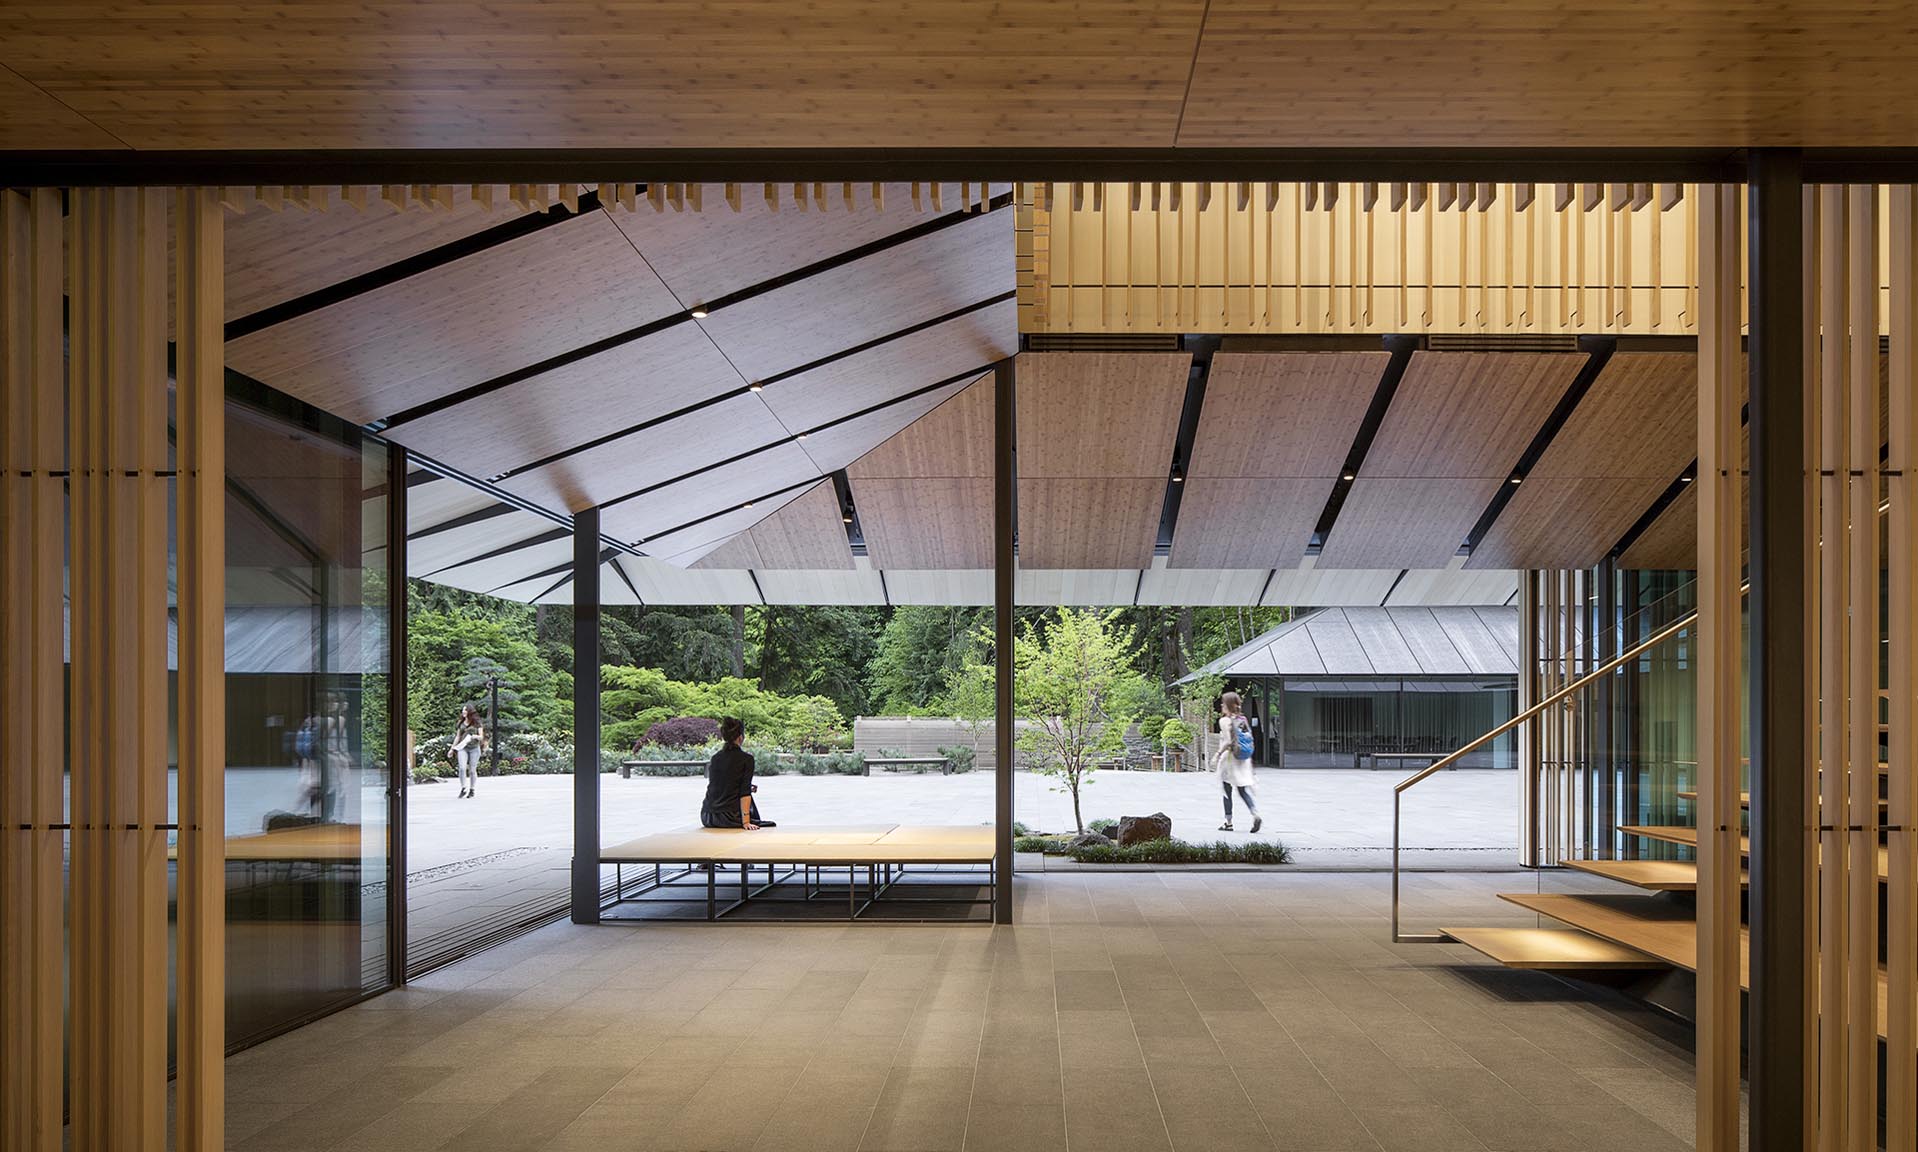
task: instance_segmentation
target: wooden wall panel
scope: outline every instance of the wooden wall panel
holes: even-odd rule
[[[769,407],[789,426],[814,426],[887,401],[893,397],[976,368],[982,370],[1017,351],[1016,302],[1006,301],[778,382],[762,393]]]
[[[988,477],[867,478],[854,482],[853,491],[872,564],[883,569],[990,569],[993,565],[993,479]]]
[[[1144,568],[1151,563],[1155,536],[1163,506],[1165,482],[1158,478],[1029,478],[1022,475],[1018,481],[1019,558],[1022,569],[1079,569]]]
[[[999,210],[715,311],[699,323],[748,378],[769,377],[1015,289],[1012,212]]]
[[[681,324],[460,405],[456,405],[394,429],[393,440],[480,477],[494,475],[742,387],[746,383],[694,324]],[[607,445],[616,454],[631,454],[637,446],[622,440]]]
[[[710,406],[695,413],[563,458],[551,464],[505,479],[501,487],[545,507],[570,511],[601,504],[782,439],[787,433],[756,396],[747,393]],[[752,474],[761,461],[754,458],[704,474],[698,482],[748,497],[773,485],[755,482]],[[461,457],[455,454],[450,462],[457,464]]]
[[[1586,361],[1583,353],[1447,352],[1415,352],[1361,469],[1361,478],[1506,478]]]
[[[1496,478],[1462,479],[1373,479],[1367,469],[1351,486],[1332,531],[1317,561],[1320,569],[1442,568],[1449,564],[1503,481]]]
[[[1291,568],[1304,556],[1319,514],[1332,487],[1331,479],[1216,479],[1194,478],[1186,480],[1169,561],[1171,567],[1180,569]]]
[[[1387,352],[1277,353],[1237,353],[1221,351],[1213,356],[1188,474],[1194,477],[1336,477],[1390,359]]]
[[[23,1152],[58,1152],[63,1140],[64,981],[62,929],[65,835],[54,827],[64,820],[63,538],[66,465],[62,317],[62,196],[58,189],[0,193],[0,1145]]]
[[[1158,353],[1022,353],[1017,360],[1017,421],[1020,479],[1114,477],[1167,479],[1191,362],[1188,352]]]
[[[742,186],[738,212],[727,207],[724,184],[701,185],[702,211],[622,212],[612,217],[660,277],[686,303],[712,300],[927,222],[934,214],[912,210],[912,184],[883,185],[884,211],[875,210],[871,182],[850,185],[824,184],[827,202],[823,208],[814,205],[815,185],[802,185],[804,201],[795,199],[793,183],[775,185],[778,208],[769,207],[763,185]],[[948,213],[961,209],[956,197],[943,202]],[[851,190],[853,208],[846,208],[845,192]]]
[[[594,213],[493,248],[485,252],[229,343],[227,356],[230,366],[356,423],[365,423],[512,371],[679,310],[679,306],[604,213]]]
[[[995,389],[994,377],[989,373],[846,467],[850,479],[959,477],[990,478],[993,474],[993,420]]]

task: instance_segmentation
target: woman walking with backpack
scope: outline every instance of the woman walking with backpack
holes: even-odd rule
[[[1255,800],[1256,777],[1253,765],[1253,739],[1249,724],[1242,710],[1242,702],[1238,693],[1227,691],[1221,697],[1222,714],[1217,724],[1222,744],[1213,761],[1222,787],[1225,819],[1218,830],[1233,831],[1233,795],[1235,788],[1252,818],[1251,832],[1256,834],[1262,826],[1262,819]]]

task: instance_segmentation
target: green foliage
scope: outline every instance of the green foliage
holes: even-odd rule
[[[1096,819],[1090,822],[1088,826],[1091,831],[1110,837],[1115,837],[1119,826],[1118,820],[1109,819]]]
[[[1013,850],[1018,853],[1034,853],[1057,854],[1062,851],[1065,841],[1061,838],[1030,836],[1021,836],[1014,838]]]
[[[1176,717],[1165,719],[1156,736],[1161,744],[1176,748],[1185,748],[1190,746],[1196,738],[1196,733],[1192,726],[1183,720]]]
[[[1094,771],[1095,761],[1124,749],[1123,735],[1132,718],[1124,709],[1139,698],[1139,675],[1131,665],[1138,646],[1135,632],[1115,622],[1116,612],[1063,608],[1043,631],[1029,621],[1014,641],[1015,711],[1031,723],[1019,733],[1017,744],[1041,773],[1057,779],[1072,798],[1076,830],[1084,831],[1080,794]]]
[[[1275,841],[1189,843],[1178,839],[1160,839],[1127,846],[1091,846],[1067,850],[1067,854],[1080,863],[1097,864],[1201,864],[1212,863],[1285,864],[1290,862],[1290,851],[1282,844]]]
[[[517,604],[492,611],[467,605],[413,610],[408,622],[408,711],[414,731],[423,737],[455,728],[462,704],[472,703],[486,713],[484,677],[496,671],[510,687],[502,693],[502,730],[560,734],[570,727],[570,710],[556,693],[556,674],[534,644],[531,609]],[[506,708],[509,691],[513,707]]]
[[[960,746],[940,746],[937,750],[938,754],[947,758],[951,774],[962,774],[971,772],[976,768],[977,752],[972,746],[958,745]]]
[[[942,695],[950,691],[950,675],[983,657],[985,645],[979,632],[990,624],[991,609],[955,607],[902,606],[895,608],[878,635],[867,676],[870,697],[882,712],[895,715],[899,710],[933,707]]]
[[[885,618],[884,608],[831,606],[770,606],[748,609],[746,621],[747,662],[757,669],[761,687],[780,694],[821,696],[832,700],[843,716],[866,714],[870,709],[867,674]]]
[[[845,733],[845,719],[831,700],[818,696],[785,696],[762,690],[756,681],[728,676],[707,684],[672,681],[657,669],[608,666],[602,669],[603,744],[609,748],[628,749],[655,723],[680,716],[739,717],[746,726],[749,743],[804,750],[820,750],[835,744]]]

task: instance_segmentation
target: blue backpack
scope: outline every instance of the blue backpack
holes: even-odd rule
[[[1242,716],[1237,721],[1237,734],[1235,754],[1238,760],[1250,760],[1254,754],[1254,739],[1248,724]]]

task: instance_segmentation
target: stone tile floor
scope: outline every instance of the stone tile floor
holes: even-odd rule
[[[716,1150],[1287,1149],[1306,1152],[1670,1150],[1691,1145],[1692,1071],[1684,1031],[1611,992],[1545,975],[1507,971],[1458,946],[1392,946],[1386,941],[1387,879],[1374,873],[1266,871],[1022,875],[1016,925],[554,925],[229,1059],[229,1147],[247,1150]],[[1542,881],[1479,872],[1412,876],[1406,897],[1422,921],[1531,922],[1493,894]]]

